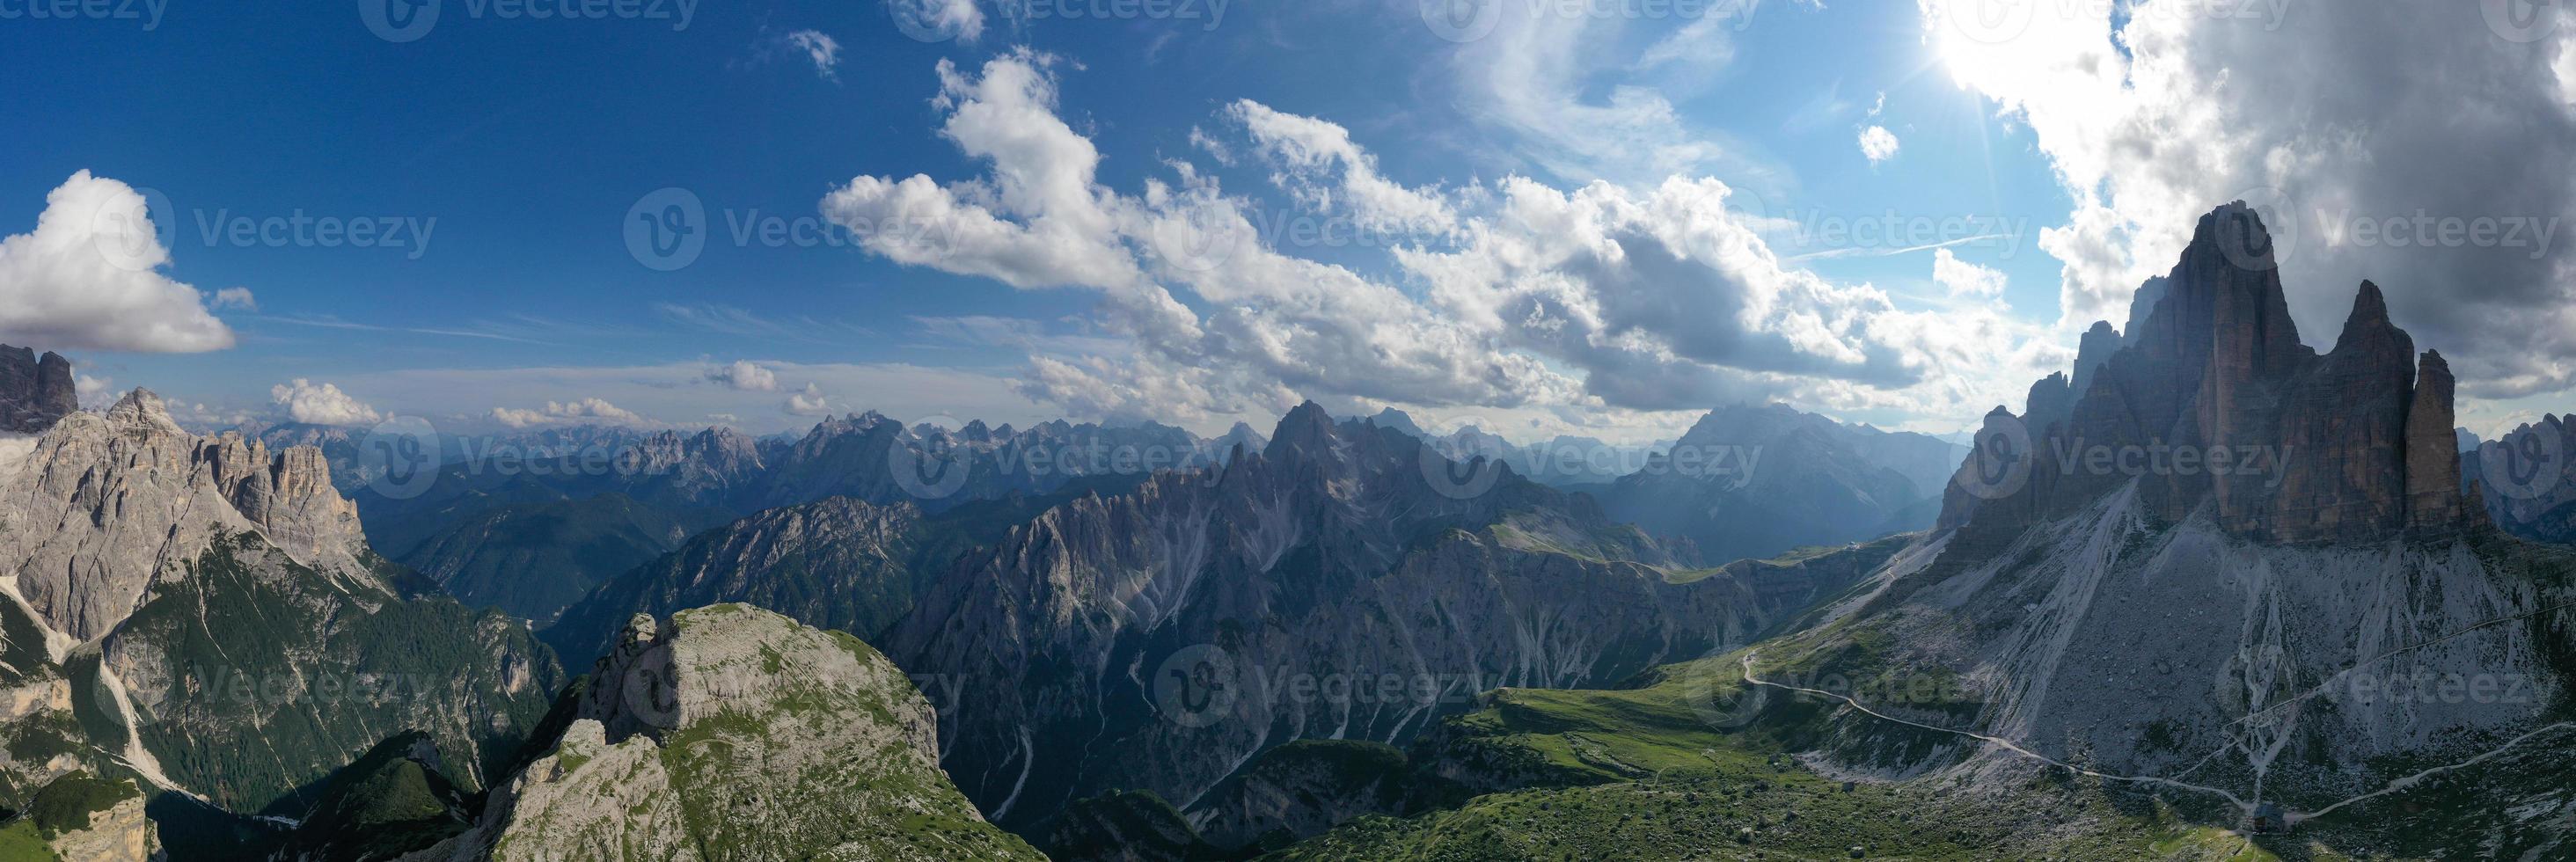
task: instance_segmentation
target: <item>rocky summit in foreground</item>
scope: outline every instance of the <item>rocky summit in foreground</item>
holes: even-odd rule
[[[406,859],[550,862],[673,862],[677,860],[1035,860],[1043,858],[1018,839],[988,824],[938,769],[936,723],[930,705],[890,661],[851,635],[802,626],[784,617],[744,605],[720,605],[678,613],[665,622],[639,615],[613,653],[599,659],[588,685],[574,690],[560,707],[571,716],[548,752],[495,791],[474,829]]]

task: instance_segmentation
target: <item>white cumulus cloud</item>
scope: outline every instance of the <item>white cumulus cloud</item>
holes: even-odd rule
[[[290,418],[299,423],[340,426],[369,425],[381,421],[383,417],[372,407],[350,396],[331,383],[316,383],[299,377],[289,383],[275,386],[271,389],[272,402],[282,407]]]
[[[596,424],[631,426],[649,426],[655,424],[646,418],[598,398],[585,398],[567,402],[549,401],[540,409],[494,408],[491,419],[511,428],[523,428],[560,425]]]
[[[0,338],[54,348],[186,353],[227,349],[236,343],[233,331],[208,311],[200,292],[163,274],[171,257],[149,212],[145,196],[121,181],[94,176],[84,169],[50,192],[33,232],[0,239]]]
[[[782,410],[790,415],[812,417],[829,415],[832,411],[831,405],[820,389],[818,385],[809,382],[801,392],[793,393],[782,406]]]
[[[1273,182],[1300,202],[1318,211],[1347,213],[1373,229],[1418,232],[1444,232],[1452,228],[1457,216],[1437,193],[1412,189],[1389,180],[1379,174],[1376,159],[1355,144],[1344,127],[1327,121],[1281,112],[1246,98],[1227,107],[1226,116],[1245,128],[1257,152],[1274,164]]]
[[[745,360],[738,360],[728,365],[709,369],[704,376],[707,381],[723,384],[737,390],[748,391],[776,391],[779,387],[775,373],[761,365]]]
[[[837,81],[837,68],[840,62],[841,45],[834,38],[819,31],[808,29],[791,32],[785,36],[787,43],[796,50],[803,52],[812,63],[820,77],[828,81]]]
[[[1935,250],[1933,278],[1952,298],[1992,298],[2000,296],[2006,284],[2006,276],[1999,270],[1966,262],[1958,258],[1949,248]]]
[[[2074,204],[2064,226],[2043,231],[2039,245],[2062,262],[2061,326],[2070,331],[2097,319],[2123,321],[2135,288],[2172,267],[2202,214],[2234,199],[2253,204],[2272,233],[2291,312],[2311,346],[2331,345],[2361,279],[2384,285],[2395,322],[2451,360],[2465,394],[2504,397],[2565,390],[2576,378],[2576,256],[2555,247],[2546,230],[2576,211],[2576,114],[2572,107],[2576,21],[2556,5],[2505,4],[2541,12],[2525,31],[2495,3],[2360,3],[2321,8],[2269,3],[2219,9],[2191,3],[2142,3],[2114,24],[2114,4],[2031,4],[2030,14],[1996,19],[1975,0],[1919,0],[1926,39],[1957,83],[1991,100],[2011,123],[2028,127]]]
[[[258,312],[259,306],[253,292],[246,288],[238,287],[228,287],[216,291],[210,304],[212,308],[220,310],[236,310]]]
[[[1858,143],[1862,153],[1868,161],[1874,165],[1892,158],[1900,151],[1900,140],[1883,126],[1872,125],[1867,127],[1859,134]]]
[[[2030,371],[2059,361],[2046,332],[1986,309],[1905,312],[1875,286],[1832,282],[1783,261],[1730,203],[1737,190],[1713,178],[1676,176],[1642,188],[1595,182],[1568,190],[1516,175],[1454,195],[1394,183],[1342,126],[1239,101],[1220,111],[1287,193],[1306,207],[1454,220],[1454,233],[1437,244],[1400,244],[1385,252],[1399,283],[1276,248],[1256,226],[1254,206],[1182,160],[1129,194],[1098,179],[1099,150],[1056,114],[1054,64],[1043,55],[1020,51],[990,60],[977,75],[940,63],[942,135],[991,171],[967,180],[860,176],[822,201],[825,213],[850,228],[867,251],[901,263],[996,279],[1022,289],[1083,288],[1107,298],[1099,329],[1134,345],[1116,355],[1080,349],[1065,339],[1033,350],[1020,392],[1080,416],[1158,415],[1171,419],[1285,409],[1301,396],[1511,409],[1678,410],[1793,395],[1810,407],[1911,409],[1972,416],[2026,387]],[[927,221],[940,227],[932,233],[897,229]],[[1965,333],[1994,340],[1963,346]]]

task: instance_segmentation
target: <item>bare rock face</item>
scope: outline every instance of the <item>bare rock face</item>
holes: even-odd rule
[[[2029,526],[2072,514],[2133,483],[2145,512],[2161,521],[2180,522],[2205,509],[2229,535],[2278,544],[2366,544],[2413,529],[2453,529],[2464,518],[2454,467],[2432,463],[2431,453],[2454,445],[2448,423],[2452,396],[2446,367],[2418,382],[2413,340],[2392,324],[2380,288],[2365,281],[2333,351],[2321,356],[2302,344],[2288,312],[2268,234],[2254,211],[2237,202],[2206,215],[2172,273],[2139,289],[2128,330],[2114,345],[2104,324],[2085,334],[2073,382],[2054,376],[2035,385],[2022,415],[1990,417],[1984,435],[2009,438],[2027,472],[2006,482],[1956,483],[1946,496],[1941,526],[1970,528],[1961,548],[1995,548]]]
[[[549,753],[496,792],[476,830],[411,858],[426,860],[527,860],[531,862],[630,862],[715,859],[937,860],[1041,860],[1024,842],[988,825],[938,769],[934,712],[901,671],[875,650],[847,634],[810,628],[773,613],[742,605],[720,605],[679,613],[666,622],[639,615],[614,651],[598,660],[591,688],[572,695],[575,718]]]
[[[48,841],[56,855],[65,860],[83,860],[87,862],[151,862],[159,857],[161,849],[156,825],[146,816],[146,800],[140,794],[117,802],[106,810],[90,812],[88,828],[64,832]]]
[[[356,509],[333,489],[319,451],[298,448],[280,454],[236,437],[200,438],[181,430],[156,395],[137,389],[103,415],[72,413],[50,429],[24,458],[0,467],[0,574],[16,578],[17,590],[51,627],[83,642],[103,636],[134,611],[156,578],[176,576],[225,534],[258,533],[313,570],[383,589],[378,577],[359,558],[366,552]]]
[[[2078,354],[2072,379],[2071,396],[2079,397],[2087,393],[2096,373],[2122,345],[2121,333],[2113,329],[2107,321],[2098,321],[2080,338]]]
[[[30,349],[0,344],[0,433],[36,434],[44,432],[61,419],[78,411],[75,381],[70,363],[58,354],[47,352],[40,359]]]
[[[2554,623],[2524,625],[2566,606],[2572,554],[2488,534],[2463,502],[2450,369],[2393,324],[2378,286],[2364,282],[2333,350],[2320,356],[2302,345],[2288,319],[2260,220],[2239,203],[2212,212],[2171,274],[2141,289],[2122,345],[2103,360],[2063,423],[2036,421],[2054,411],[2050,378],[2019,417],[1997,407],[1947,498],[1942,527],[1874,573],[1864,598],[1833,610],[1828,624],[1770,642],[1762,654],[1823,660],[1870,643],[1894,646],[1839,673],[1892,675],[1957,674],[1971,697],[1910,715],[1924,726],[1972,730],[2015,742],[2015,754],[1907,753],[1864,742],[1827,744],[1848,765],[1904,773],[1949,769],[1968,776],[2031,752],[2115,775],[2174,778],[2173,788],[2253,809],[2259,803],[2320,807],[2384,788],[2420,763],[2457,763],[2557,720],[2571,670]],[[2494,696],[2443,698],[2414,689],[2420,680],[2486,680]],[[2533,438],[2524,465],[2553,464],[2557,438]],[[2129,468],[2087,454],[2132,452]]]
[[[2447,364],[2437,350],[2422,354],[2406,425],[2405,472],[2409,525],[2425,530],[2450,529],[2461,522],[2470,503],[2462,498],[2460,461],[2453,440],[2446,430],[2454,427],[2453,403],[2455,382]]]
[[[2391,324],[2378,286],[2364,281],[2338,344],[2295,388],[2283,410],[2278,439],[2290,454],[2271,507],[2237,512],[2229,526],[2245,534],[2266,533],[2291,541],[2320,539],[2365,543],[2407,523],[2406,437],[2415,355],[2410,337]],[[2446,426],[2439,442],[2447,448],[2452,439]],[[2446,397],[2440,410],[2449,411]]]

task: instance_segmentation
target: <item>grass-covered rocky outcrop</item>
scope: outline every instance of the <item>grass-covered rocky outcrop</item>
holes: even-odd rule
[[[547,862],[628,862],[632,860],[1034,860],[1043,858],[1018,838],[988,824],[939,769],[933,711],[906,676],[877,651],[849,634],[806,627],[774,613],[735,603],[681,612],[665,622],[638,615],[586,684],[571,689],[570,721],[547,752],[494,792],[474,830],[438,845],[426,857],[439,860],[543,860]]]

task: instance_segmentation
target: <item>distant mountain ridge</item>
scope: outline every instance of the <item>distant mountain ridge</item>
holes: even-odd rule
[[[675,549],[692,533],[756,513],[844,497],[882,506],[909,505],[931,515],[984,500],[1053,492],[1075,483],[1141,482],[1150,471],[1221,463],[1239,442],[1257,451],[1262,438],[1245,427],[1211,441],[1162,425],[1110,426],[1049,422],[1022,429],[971,422],[957,429],[904,425],[874,412],[825,420],[794,441],[760,440],[722,426],[698,432],[658,431],[612,449],[610,439],[583,448],[540,449],[538,459],[454,463],[420,484],[358,494],[370,535],[396,559],[438,579],[471,603],[499,605],[522,617],[546,621],[602,582]],[[529,561],[549,561],[549,567],[531,571]]]
[[[2462,454],[2462,481],[2486,516],[2507,532],[2529,540],[2576,545],[2576,459],[2576,419],[2551,413],[2535,423],[2525,423],[2499,440],[2479,442]]]
[[[1710,562],[1772,556],[1801,546],[1841,544],[1932,526],[1934,502],[1965,448],[1929,436],[1848,425],[1781,405],[1735,405],[1708,412],[1665,453],[1606,489],[1594,489],[1612,516],[1638,524],[1655,535],[1687,540]]]

